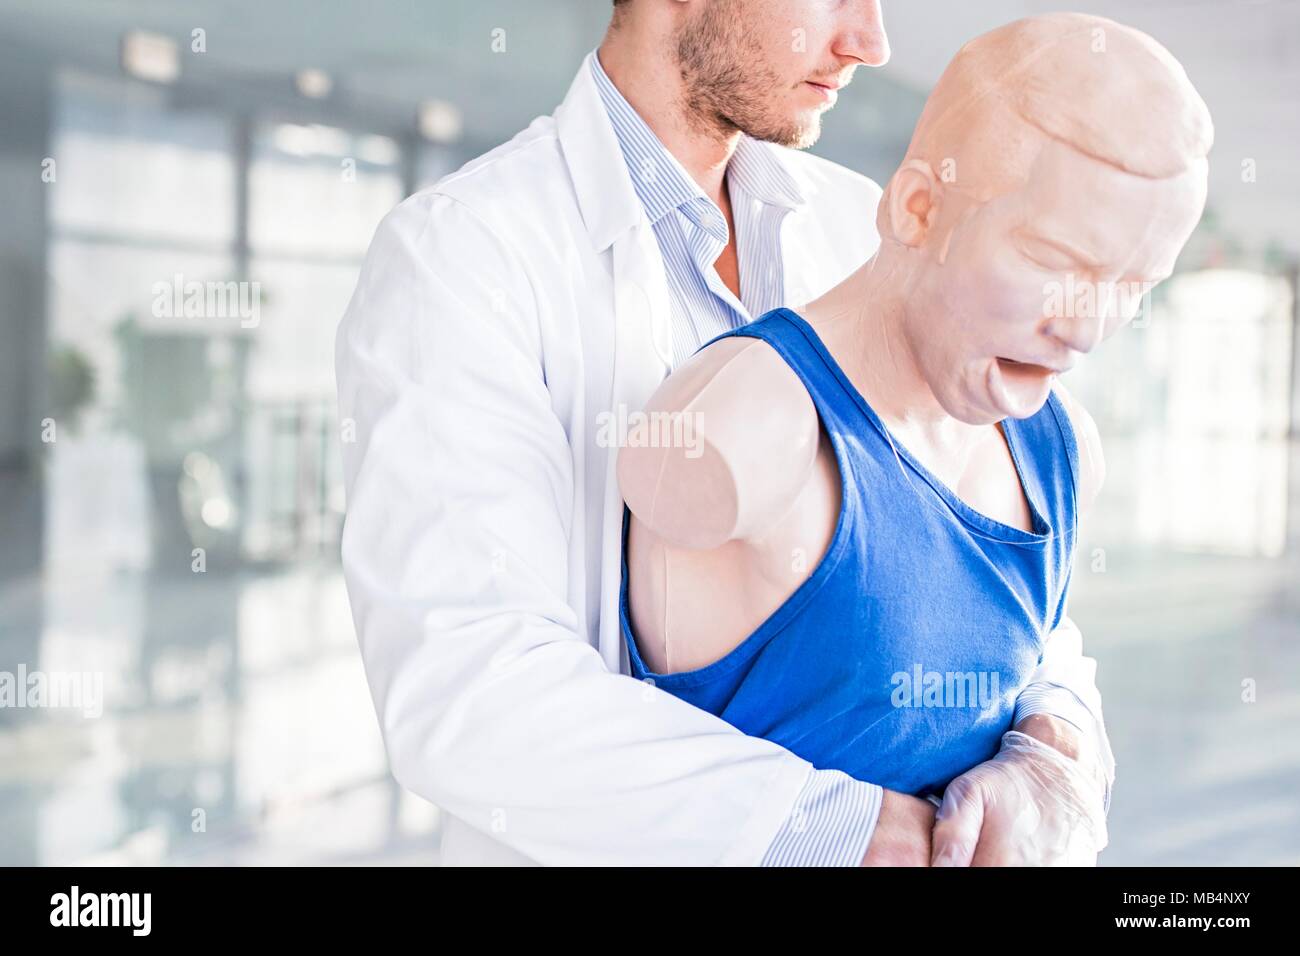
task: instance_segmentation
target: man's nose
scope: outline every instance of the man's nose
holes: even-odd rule
[[[853,59],[865,65],[875,67],[883,66],[890,59],[890,48],[883,21],[880,0],[850,0],[845,4],[843,24],[832,52],[838,56]]]

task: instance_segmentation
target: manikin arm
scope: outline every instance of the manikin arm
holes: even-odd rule
[[[633,515],[667,544],[693,550],[711,550],[731,541],[758,537],[786,511],[807,480],[817,453],[819,427],[815,409],[805,389],[781,358],[760,339],[737,337],[722,340],[704,349],[670,376],[650,398],[647,415],[688,416],[693,443],[668,447],[649,447],[647,443],[632,443],[620,450],[617,467],[621,491]]]

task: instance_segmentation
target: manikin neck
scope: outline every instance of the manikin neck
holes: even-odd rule
[[[952,451],[983,436],[986,427],[967,424],[953,417],[942,407],[923,375],[907,333],[911,324],[919,320],[909,312],[906,277],[902,268],[878,253],[826,296],[808,308],[825,326],[824,332],[834,343],[834,356],[851,381],[890,430],[907,438],[908,444]]]

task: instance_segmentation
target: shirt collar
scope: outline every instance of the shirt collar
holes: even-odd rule
[[[732,187],[737,187],[767,205],[793,209],[803,205],[805,199],[796,181],[777,154],[781,147],[742,135],[728,167],[728,173]]]
[[[669,212],[697,200],[713,205],[702,190],[619,91],[600,64],[598,54],[590,58],[597,88],[607,111],[629,170],[634,188],[652,225]],[[795,180],[776,154],[778,147],[742,135],[728,167],[729,186],[741,190],[764,204],[792,209],[804,204],[804,198]]]

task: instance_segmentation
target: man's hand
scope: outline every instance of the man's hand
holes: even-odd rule
[[[1102,778],[1094,754],[1080,751],[1079,735],[1062,731],[1060,720],[1030,717],[1004,736],[1001,751],[992,759],[973,768],[947,785],[933,835],[932,866],[1058,865],[1095,865],[1097,853],[1107,844]]]
[[[935,820],[935,806],[928,801],[886,789],[883,796],[879,817],[865,856],[861,866],[929,866],[931,857],[931,837]]]

